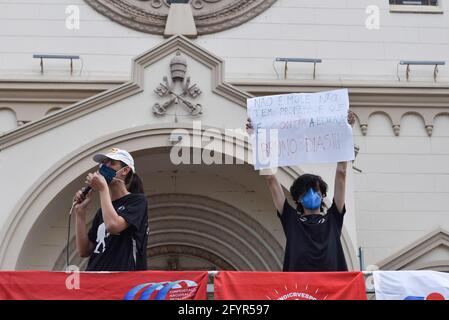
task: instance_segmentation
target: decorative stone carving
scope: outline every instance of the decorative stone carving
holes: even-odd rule
[[[199,35],[213,33],[225,30],[242,24],[252,19],[270,7],[277,0],[191,0],[190,4],[192,8],[195,24]],[[100,13],[117,22],[133,29],[148,33],[163,35],[170,5],[170,1],[164,0],[86,0],[84,1]]]
[[[393,126],[393,131],[395,135],[395,136],[399,136],[400,130],[400,125],[393,125],[392,128]]]
[[[192,38],[196,38],[198,34],[193,16],[192,7],[189,3],[182,3],[178,2],[175,4],[174,1],[170,8],[166,22],[164,33],[164,37],[168,37],[177,35],[181,35]]]
[[[173,59],[172,59],[170,64],[171,76],[173,81],[178,81],[176,80],[182,81],[184,80],[187,69],[187,63],[185,59],[181,57],[179,51]]]
[[[151,5],[152,7],[157,9],[161,7],[164,3],[166,1],[158,0],[151,0]]]
[[[425,128],[429,137],[431,137],[433,132],[433,127],[435,126],[431,125],[426,125]]]
[[[190,77],[186,77],[187,65],[187,61],[181,56],[180,52],[177,52],[175,57],[170,61],[171,81],[170,83],[167,76],[163,76],[163,82],[155,89],[155,93],[162,97],[170,96],[170,99],[165,102],[161,105],[160,103],[155,103],[152,109],[154,114],[161,116],[166,114],[167,108],[174,104],[181,104],[188,108],[189,113],[193,116],[197,116],[203,113],[201,104],[195,104],[189,101],[187,97],[195,99],[201,94],[200,88],[195,84],[190,85]],[[177,92],[175,91],[179,84],[181,91]]]
[[[361,126],[360,124],[360,128],[363,136],[365,136],[367,134],[367,130],[368,126],[367,124],[362,124]]]

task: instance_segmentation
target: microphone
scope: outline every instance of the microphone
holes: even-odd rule
[[[76,203],[81,203],[83,200],[84,202],[84,200],[89,192],[92,188],[89,186],[85,187],[84,186],[82,193],[82,195],[83,199]]]
[[[83,197],[86,197],[90,190],[92,189],[91,186],[87,186],[87,188],[86,186],[82,192]]]

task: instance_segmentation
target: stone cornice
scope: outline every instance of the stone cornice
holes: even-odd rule
[[[351,96],[351,106],[356,107],[401,107],[408,108],[412,107],[427,108],[449,108],[449,84],[431,85],[415,84],[401,85],[394,83],[364,83],[356,82],[352,83],[326,82],[312,84],[308,82],[276,81],[264,81],[254,80],[250,81],[230,80],[228,85],[222,88],[231,94],[234,90],[238,89],[238,96],[242,90],[254,96],[270,95],[301,92],[316,92],[344,88],[348,88]],[[10,80],[0,80],[0,102],[53,102],[76,103],[91,96],[124,84],[124,81],[68,81]],[[222,76],[221,70],[217,70],[218,77]],[[243,104],[240,96],[238,104]]]
[[[121,81],[60,81],[19,80],[0,80],[0,102],[5,103],[18,103],[22,102],[31,103],[54,103],[71,104],[79,102],[79,101],[113,88],[124,83]]]
[[[361,128],[362,133],[366,134],[368,127],[368,118],[375,113],[382,113],[388,116],[395,134],[399,136],[401,119],[405,114],[414,113],[420,115],[423,119],[425,128],[430,136],[432,135],[434,118],[441,114],[449,114],[449,84],[432,84],[369,82],[329,82],[282,80],[252,80],[244,81],[231,79],[228,83],[223,81],[223,70],[220,59],[195,46],[191,42],[185,41],[182,49],[194,54],[213,69],[213,81],[216,93],[223,95],[240,105],[246,106],[246,97],[301,92],[315,92],[345,88],[349,88],[351,108],[357,115]],[[0,102],[55,102],[79,105],[81,103],[92,107],[97,99],[90,103],[88,98],[109,89],[116,87],[121,88],[124,84],[120,81],[81,81],[77,82],[69,81],[36,81],[26,80],[14,81],[0,80]],[[160,57],[171,53],[177,47],[172,43],[156,47],[150,56],[146,53],[136,58],[137,65],[141,64],[146,65],[154,62]],[[33,122],[23,127],[30,126],[27,131],[41,127]],[[15,136],[24,138],[33,135],[13,133]],[[140,73],[140,68],[134,69],[135,77]],[[0,146],[5,141],[5,136],[0,138]],[[242,91],[249,92],[247,96],[242,95]],[[86,112],[91,112],[90,107],[86,107]],[[18,132],[24,128],[13,131]],[[118,90],[123,93],[123,89]]]
[[[45,117],[41,119],[24,125],[0,137],[0,150],[30,138],[46,131],[52,128],[74,120],[104,107],[110,104],[135,94],[142,90],[139,84],[135,83],[129,82],[107,92],[99,94],[75,104],[56,113]]]
[[[402,93],[413,94],[416,96],[423,95],[433,96],[438,95],[445,96],[449,96],[449,83],[413,83],[391,82],[353,81],[313,81],[291,80],[236,80],[229,79],[227,81],[240,89],[250,93],[255,96],[301,92],[314,92],[339,89],[340,88],[349,88],[351,93],[367,95],[382,94],[389,93],[393,95]]]

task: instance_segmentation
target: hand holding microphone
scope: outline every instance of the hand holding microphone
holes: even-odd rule
[[[100,192],[105,190],[106,189],[108,184],[104,176],[98,172],[93,172],[95,173],[90,173],[87,175],[85,183],[91,188],[96,191]]]
[[[105,178],[100,173],[96,172],[94,173],[90,173],[87,175],[85,183],[88,185],[82,189],[78,191],[74,198],[74,202],[78,205],[84,204],[83,203],[87,200],[89,200],[86,204],[82,205],[82,207],[88,206],[87,205],[90,200],[90,198],[91,192],[95,190],[99,191],[103,191],[107,186],[107,183]]]
[[[88,186],[89,187],[85,187],[77,192],[73,200],[74,208],[76,212],[86,211],[87,207],[89,204],[91,200],[92,188]]]
[[[90,201],[90,197],[93,190],[90,184],[89,174],[86,178],[85,182],[88,186],[84,187],[76,193],[73,202],[75,204],[75,208],[76,210],[81,209],[85,209],[89,203]]]

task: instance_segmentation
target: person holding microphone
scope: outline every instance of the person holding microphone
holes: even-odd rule
[[[76,248],[81,257],[89,259],[86,271],[134,271],[147,269],[148,216],[147,200],[143,190],[143,183],[135,172],[134,160],[130,154],[124,150],[114,148],[105,154],[96,154],[92,159],[100,164],[99,171],[87,174],[86,181],[88,187],[78,191],[74,198],[74,207],[76,219]],[[89,231],[86,226],[86,217],[93,190],[98,192],[101,206],[96,213]]]

